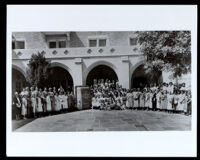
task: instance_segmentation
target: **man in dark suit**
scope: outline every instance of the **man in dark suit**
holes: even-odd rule
[[[15,94],[13,100],[13,104],[15,108],[16,114],[16,120],[19,120],[20,119],[21,111],[21,100],[18,94],[18,92],[15,92]]]

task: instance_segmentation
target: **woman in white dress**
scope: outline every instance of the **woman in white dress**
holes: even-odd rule
[[[54,100],[55,112],[58,113],[59,113],[61,109],[59,96],[57,92],[56,92],[54,96]]]
[[[46,106],[47,111],[46,109],[47,112],[47,115],[50,115],[52,110],[51,103],[50,95],[51,94],[47,93],[46,100],[47,108]]]
[[[161,92],[162,91],[158,90],[156,96],[157,101],[156,102],[156,110],[159,110],[160,112],[161,108]]]
[[[128,90],[127,97],[126,105],[128,109],[129,107],[129,109],[133,108],[133,94],[129,91],[131,90]]]
[[[37,94],[36,90],[33,89],[35,88],[31,87],[31,100],[32,108],[33,116],[36,117],[37,107]]]
[[[147,90],[145,93],[145,109],[151,110],[150,109],[150,92]]]
[[[183,111],[183,104],[182,106],[183,97],[180,91],[178,91],[177,98],[178,99],[177,112],[179,113]]]
[[[165,107],[165,98],[164,91],[161,91],[160,99],[161,101],[160,102],[161,104],[160,107],[161,105],[160,110],[162,110],[163,111]]]
[[[174,97],[171,91],[170,93],[169,91],[168,97],[167,101],[168,99],[167,111],[170,113],[172,113],[173,108],[172,104],[173,106],[173,99]]]
[[[38,108],[37,107],[38,116],[41,117],[43,110],[42,96],[42,89],[40,88],[37,96]]]
[[[153,96],[153,91],[151,90],[149,90],[149,109],[152,110],[153,108],[153,104],[152,100]]]
[[[62,113],[64,110],[64,97],[62,92],[59,93],[59,98],[61,111]]]
[[[63,99],[63,106],[65,112],[68,108],[68,97],[66,92],[64,92]]]
[[[145,104],[146,94],[145,90],[143,90],[140,95],[140,104],[139,105],[141,109],[145,109]]]
[[[21,114],[23,117],[23,119],[26,119],[27,111],[27,100],[25,92],[25,88],[23,88],[22,93],[21,91],[20,95],[22,99],[22,107]]]

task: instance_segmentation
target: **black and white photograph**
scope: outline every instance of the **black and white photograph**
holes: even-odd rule
[[[13,130],[22,132],[31,131],[41,132],[50,131],[56,132],[63,131],[146,131],[187,130],[191,130],[191,117],[192,113],[191,106],[192,102],[191,85],[191,31],[144,31],[128,32],[124,31],[106,32],[96,31],[98,32],[12,32],[12,83],[13,105],[12,111],[13,119]]]
[[[52,5],[36,6],[10,5],[8,9],[7,34],[7,47],[8,63],[7,74],[10,78],[7,85],[7,127],[9,155],[75,156],[118,156],[186,156],[195,154],[197,113],[196,94],[196,58],[197,35],[196,10],[195,6],[181,6],[177,5],[167,6],[143,6],[139,5],[121,6],[91,6],[71,5],[56,6]],[[12,144],[17,142],[21,146],[31,146],[37,148],[36,151],[15,151]],[[158,145],[165,146],[159,153],[152,151]],[[68,153],[61,147],[68,143]],[[121,149],[120,144],[127,145],[128,149]],[[41,150],[46,146],[51,146],[54,148]],[[189,146],[183,146],[184,140]],[[108,152],[108,148],[112,148],[112,152]],[[74,144],[79,144],[79,148]]]

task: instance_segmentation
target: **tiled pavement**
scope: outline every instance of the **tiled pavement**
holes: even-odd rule
[[[124,111],[119,110],[111,111],[89,110],[85,110],[81,111],[68,113],[52,116],[47,117],[39,118],[15,130],[15,131],[20,132],[54,132],[77,131],[155,131],[174,130],[178,131],[185,130],[191,130],[191,116],[186,116],[182,114],[171,114],[163,112],[147,111],[123,110]]]

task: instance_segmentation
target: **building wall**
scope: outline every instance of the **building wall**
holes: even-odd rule
[[[103,36],[107,37],[108,41],[108,46],[129,46],[129,37],[133,36],[134,37],[135,36],[135,32],[70,32],[69,37],[70,35],[70,39],[71,40],[67,41],[67,47],[71,48],[82,47],[88,47],[88,38],[94,38],[99,36]],[[48,45],[45,33],[39,32],[13,32],[13,38],[17,40],[25,40],[25,49],[37,49],[48,48]]]
[[[45,35],[43,33],[39,32],[13,32],[13,34],[12,35],[15,40],[24,40],[25,42],[25,49],[34,49],[39,48],[37,49],[42,48],[47,48],[47,44],[46,42]]]

